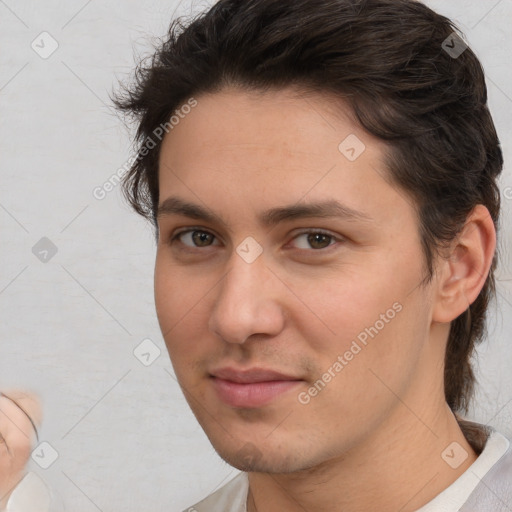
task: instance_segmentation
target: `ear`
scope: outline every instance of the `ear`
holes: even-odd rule
[[[459,236],[455,239],[448,252],[439,262],[438,283],[432,320],[441,323],[449,323],[465,311],[478,296],[486,281],[492,262],[496,247],[496,233],[492,219],[489,212],[485,206],[479,204],[469,214]]]

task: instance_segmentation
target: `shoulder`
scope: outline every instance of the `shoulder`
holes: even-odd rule
[[[470,512],[480,511],[507,512],[512,510],[512,442],[507,438],[497,431],[493,431],[486,445],[486,451],[489,450],[497,459],[485,473],[481,473],[475,469],[474,474],[479,479],[479,483],[466,501],[460,512]]]
[[[246,512],[246,502],[248,490],[248,482],[247,473],[242,472],[235,477],[222,487],[201,501],[183,511],[184,512]]]

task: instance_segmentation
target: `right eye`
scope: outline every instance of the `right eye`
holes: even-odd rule
[[[195,248],[206,247],[212,245],[219,245],[212,242],[216,239],[215,235],[214,235],[207,231],[199,229],[187,229],[174,234],[172,237],[170,242],[172,243],[177,240],[184,245],[191,248]]]

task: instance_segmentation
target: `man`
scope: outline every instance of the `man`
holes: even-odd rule
[[[243,473],[189,510],[198,512],[355,511],[512,511],[512,453],[509,440],[494,429],[463,420],[475,385],[470,361],[475,344],[483,338],[487,305],[494,289],[496,234],[500,205],[496,181],[504,162],[489,109],[482,66],[450,22],[421,3],[407,0],[223,0],[185,27],[175,22],[148,67],[140,67],[135,85],[115,100],[118,107],[138,119],[138,156],[125,180],[125,191],[135,209],[155,223],[158,240],[155,274],[155,295],[158,318],[176,375],[194,414],[220,456]]]

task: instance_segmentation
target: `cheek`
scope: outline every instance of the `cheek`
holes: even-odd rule
[[[179,312],[177,309],[180,305],[179,299],[181,294],[180,290],[182,286],[179,279],[173,279],[173,272],[163,263],[161,257],[157,255],[154,278],[154,291],[156,312],[162,333],[166,339],[167,335],[179,317]]]
[[[311,336],[306,335],[306,339],[316,340],[315,348],[330,353],[348,350],[352,341],[361,333],[360,339],[364,341],[366,329],[379,322],[377,327],[381,327],[380,315],[388,313],[385,320],[392,319],[397,315],[392,305],[401,299],[400,285],[395,282],[395,287],[385,279],[376,279],[376,273],[353,266],[349,268],[339,269],[314,280],[309,277],[302,279],[295,277],[290,287],[297,298],[294,302],[294,320],[305,333],[309,332]]]
[[[194,348],[199,345],[197,341],[202,324],[202,311],[207,301],[205,297],[205,287],[196,279],[189,279],[182,270],[176,267],[172,267],[165,263],[157,256],[154,287],[156,312],[162,334],[172,360],[194,354]]]
[[[428,313],[421,305],[420,294],[405,297],[399,285],[394,288],[389,286],[366,293],[363,286],[358,286],[359,292],[354,287],[352,295],[348,288],[341,293],[331,289],[331,305],[324,303],[322,318],[336,334],[327,336],[311,336],[309,340],[316,340],[315,345],[309,344],[316,359],[317,379],[322,380],[316,387],[322,390],[317,402],[319,408],[328,403],[338,404],[340,414],[349,413],[363,421],[370,410],[382,410],[395,400],[393,393],[401,394],[413,378],[425,344],[428,339]]]
[[[411,293],[417,283],[418,269],[404,266],[400,261],[381,261],[376,265],[367,264],[366,269],[353,265],[316,281],[313,286],[312,280],[295,281],[294,293],[304,301],[304,305],[297,303],[293,320],[306,341],[311,355],[316,361],[316,371],[322,373],[330,370],[341,355],[343,369],[337,364],[338,373],[331,369],[337,376],[343,371],[354,383],[376,377],[369,374],[369,368],[382,369],[387,376],[392,376],[397,366],[402,365],[415,358],[421,349],[418,337],[427,334],[428,311],[419,304],[421,298],[419,292]],[[344,371],[352,366],[351,371]]]
[[[170,264],[164,250],[158,249],[154,277],[154,284],[155,302],[158,318],[162,328],[162,332],[167,332],[180,323],[187,322],[189,316],[205,297],[209,288],[207,279],[203,279],[183,267]]]

